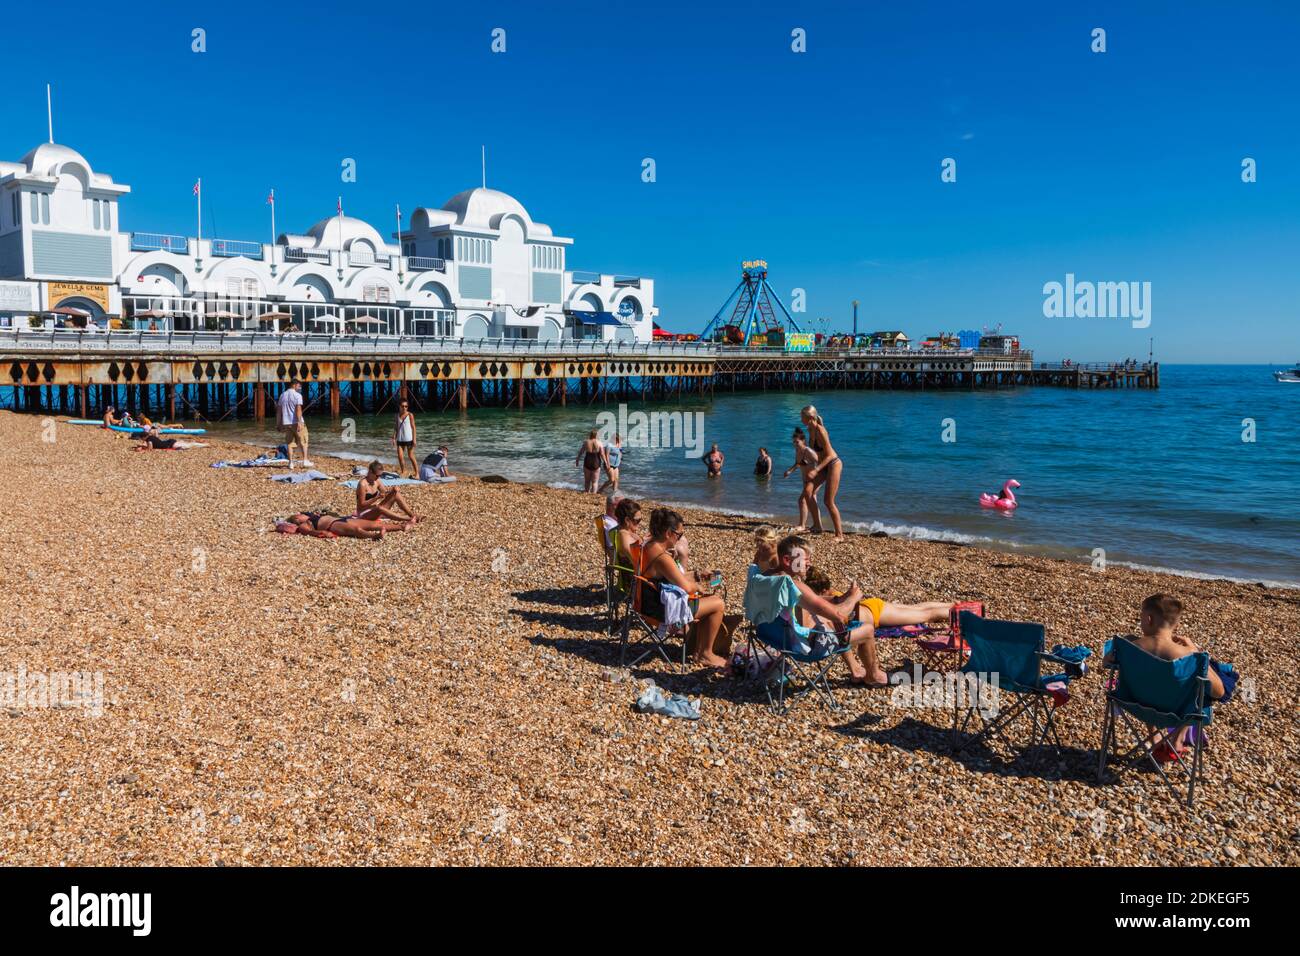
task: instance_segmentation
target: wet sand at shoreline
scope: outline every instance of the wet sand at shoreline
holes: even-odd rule
[[[1105,636],[1133,631],[1141,598],[1162,589],[1184,599],[1184,633],[1254,681],[1257,695],[1218,710],[1192,824],[1153,773],[1127,774],[1118,784],[1094,785],[1103,682],[1094,669],[1058,715],[1066,757],[1032,766],[973,748],[955,758],[948,751],[951,711],[892,707],[890,692],[848,688],[846,670],[836,675],[841,713],[807,700],[785,718],[770,714],[759,689],[736,680],[672,672],[661,663],[620,671],[615,643],[604,637],[600,558],[593,525],[600,499],[542,486],[463,479],[448,485],[401,489],[428,520],[380,543],[271,534],[272,517],[315,506],[350,512],[353,491],[328,482],[286,486],[265,479],[284,469],[210,469],[212,461],[258,453],[234,442],[183,452],[134,453],[131,439],[61,423],[48,443],[39,418],[0,413],[3,483],[18,500],[0,526],[4,635],[0,672],[102,671],[103,715],[75,707],[0,706],[0,743],[6,798],[0,812],[0,862],[15,864],[764,864],[1293,864],[1300,862],[1294,634],[1300,633],[1300,592],[1084,565],[953,545],[885,538],[816,539],[814,558],[839,583],[853,575],[887,600],[983,599],[991,616],[1044,622],[1050,644],[1087,644],[1098,654]],[[729,610],[739,611],[754,520],[682,509],[698,566],[723,568],[730,586]],[[644,678],[702,701],[699,723],[636,714],[630,707]],[[886,668],[919,658],[908,641],[883,642]],[[343,476],[355,463],[314,456],[320,471]]]

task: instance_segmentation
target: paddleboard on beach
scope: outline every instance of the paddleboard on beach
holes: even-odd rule
[[[185,428],[163,427],[158,429],[160,434],[186,435],[201,435],[206,433],[206,429],[200,428]],[[140,427],[116,426],[107,426],[114,431],[131,434],[142,434],[147,430]],[[103,426],[103,422],[99,420],[74,419],[68,420],[67,424],[93,426]]]

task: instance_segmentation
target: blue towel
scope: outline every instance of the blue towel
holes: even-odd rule
[[[776,620],[785,611],[795,607],[799,604],[800,593],[793,580],[788,575],[763,575],[756,565],[750,564],[747,583],[744,599],[744,610],[746,618],[756,625],[765,624]]]
[[[421,485],[425,483],[415,479],[397,477],[391,478],[383,477],[382,483],[389,486],[412,485]],[[352,479],[343,483],[346,487],[354,489],[358,487],[360,479]]]
[[[1072,646],[1057,644],[1051,650],[1052,656],[1071,663],[1078,664],[1092,656],[1092,652],[1089,648],[1082,646]]]
[[[271,480],[277,482],[295,484],[319,480],[330,480],[328,476],[314,469],[302,472],[293,472],[268,476]]]
[[[634,705],[636,710],[642,713],[651,713],[691,720],[700,720],[700,715],[697,705],[684,696],[666,692],[652,682],[641,694]]]

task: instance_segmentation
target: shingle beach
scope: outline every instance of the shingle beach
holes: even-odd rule
[[[514,864],[947,864],[1296,865],[1300,860],[1296,719],[1300,591],[1078,564],[954,545],[865,536],[815,539],[814,561],[840,583],[851,574],[887,600],[984,600],[991,617],[1044,622],[1049,642],[1100,647],[1107,635],[1134,631],[1141,598],[1162,589],[1183,598],[1183,632],[1250,678],[1251,694],[1220,708],[1211,727],[1205,779],[1189,819],[1152,772],[1094,783],[1103,704],[1100,668],[1076,683],[1059,719],[1065,758],[1019,761],[1005,748],[949,754],[950,711],[894,707],[891,691],[849,688],[847,669],[836,673],[841,713],[807,700],[783,718],[770,713],[760,690],[737,679],[673,672],[661,662],[620,670],[616,645],[604,635],[600,555],[592,524],[600,499],[548,487],[462,478],[454,484],[401,490],[427,519],[380,542],[273,534],[273,517],[316,506],[350,512],[353,492],[332,481],[285,487],[267,480],[269,469],[211,469],[217,459],[252,457],[256,450],[220,440],[201,450],[137,453],[130,438],[0,412],[0,469],[11,503],[0,525],[0,676],[85,672],[102,673],[103,707],[0,701],[0,863],[45,865]],[[755,520],[682,509],[698,565],[723,568],[738,613]],[[631,706],[646,678],[701,702],[698,723],[636,713]],[[886,669],[920,658],[909,640],[882,642]],[[341,477],[354,463],[313,455],[320,470]]]

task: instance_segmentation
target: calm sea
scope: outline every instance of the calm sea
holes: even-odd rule
[[[1156,392],[1030,388],[992,393],[835,391],[814,393],[717,394],[713,400],[629,406],[629,410],[699,412],[705,442],[717,442],[728,458],[722,480],[707,480],[703,464],[680,448],[626,448],[622,488],[632,495],[794,521],[799,476],[782,481],[780,473],[793,459],[789,437],[804,403],[815,402],[845,463],[839,505],[847,525],[855,530],[968,542],[1089,561],[1102,548],[1107,562],[1300,585],[1300,384],[1278,384],[1265,366],[1162,366],[1162,388]],[[449,444],[453,469],[568,487],[582,486],[574,455],[601,411],[617,412],[617,405],[519,410],[486,409],[417,416],[422,449]],[[355,441],[342,442],[340,426],[324,418],[310,422],[313,450],[393,461],[392,416],[355,418]],[[1021,481],[1019,509],[1010,516],[978,507],[979,492],[997,490],[1008,477]],[[215,426],[213,433],[262,445],[278,441],[272,429],[242,422]],[[774,455],[777,473],[765,482],[752,477],[758,446]]]

